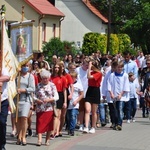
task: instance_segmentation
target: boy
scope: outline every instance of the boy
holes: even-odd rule
[[[128,74],[123,72],[124,64],[124,62],[123,61],[119,61],[115,72],[111,73],[110,77],[108,79],[107,84],[108,82],[107,88],[111,98],[113,101],[115,109],[115,127],[114,129],[118,131],[122,130],[123,113],[124,102],[128,100],[129,98],[129,94],[130,90],[129,83]]]
[[[137,80],[134,75],[135,74],[131,72],[127,75],[129,76],[130,92],[129,97],[129,101],[127,103],[127,110],[126,114],[127,113],[126,115],[127,119],[127,123],[130,123],[131,118],[133,122],[135,122],[135,118],[134,118],[136,113],[137,107],[137,101],[138,95],[139,95],[143,94],[139,91],[140,86]]]
[[[78,113],[79,105],[79,101],[83,98],[84,94],[83,92],[83,88],[81,84],[77,79],[77,73],[75,72],[71,72],[70,74],[73,80],[73,84],[74,90],[72,98],[69,102],[69,104],[67,112],[68,121],[69,129],[69,135],[74,136],[74,132],[76,124],[77,117]]]

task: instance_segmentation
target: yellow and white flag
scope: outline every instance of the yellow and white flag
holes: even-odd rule
[[[10,43],[9,39],[7,34],[5,24],[4,26],[3,37],[4,43],[3,41],[4,46],[2,47],[4,47],[3,54],[3,66],[5,69],[6,67],[8,71],[10,76],[11,77],[9,82],[8,83],[8,89],[9,101],[10,107],[12,112],[14,112],[16,108],[15,107],[13,100],[13,99],[16,95],[17,94],[16,87],[15,79],[17,75],[18,72],[17,72],[19,68],[19,63],[13,53]]]

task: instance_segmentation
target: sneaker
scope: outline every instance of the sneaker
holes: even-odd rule
[[[132,120],[133,124],[135,121],[134,117]]]
[[[11,136],[11,137],[15,137],[17,133],[15,132],[17,131],[12,131]]]
[[[83,126],[80,126],[79,131],[82,132],[83,132]]]
[[[130,123],[130,120],[127,120],[127,123]]]
[[[74,136],[74,131],[70,131],[70,136]]]
[[[89,133],[89,129],[86,127],[83,129],[83,133]]]
[[[92,134],[95,133],[95,128],[92,127],[89,132],[90,133]]]
[[[101,123],[101,127],[102,127],[106,126],[106,123]]]
[[[33,134],[32,129],[28,129],[28,136],[33,136]]]
[[[116,128],[117,131],[121,131],[122,129],[123,128],[119,125],[117,125]]]
[[[110,128],[114,128],[115,126],[115,124],[111,124]]]

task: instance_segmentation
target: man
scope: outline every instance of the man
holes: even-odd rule
[[[140,75],[142,67],[143,60],[145,59],[143,52],[140,52],[138,57],[137,58],[139,66],[139,75]]]
[[[131,72],[135,75],[136,79],[138,76],[138,68],[136,62],[131,60],[131,55],[129,51],[126,51],[123,53],[124,57],[124,72],[128,73],[127,74]]]
[[[77,74],[78,72],[78,77],[83,87],[84,94],[84,98],[80,101],[79,110],[78,121],[80,125],[79,130],[79,131],[83,131],[84,124],[83,126],[84,120],[84,113],[85,105],[84,107],[85,103],[85,97],[88,86],[87,69],[88,71],[89,59],[87,58],[86,57],[83,61],[82,66],[81,66],[77,68],[76,69]]]
[[[135,61],[131,60],[131,54],[128,50],[123,53],[124,59],[124,72],[128,74],[132,72],[134,75],[136,79],[135,79],[137,83],[138,81],[138,67]],[[127,108],[127,104],[125,101],[124,110],[124,119],[126,119]]]
[[[6,69],[2,69],[2,75],[0,77],[0,85],[2,89],[1,100],[0,98],[1,105],[0,120],[0,150],[5,150],[6,138],[6,126],[8,111],[8,105],[9,107],[8,98],[7,83],[10,79],[10,77],[7,70]]]

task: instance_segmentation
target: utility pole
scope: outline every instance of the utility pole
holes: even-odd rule
[[[108,15],[108,27],[107,40],[107,55],[110,51],[110,41],[111,27],[111,0],[108,0],[109,4]]]

